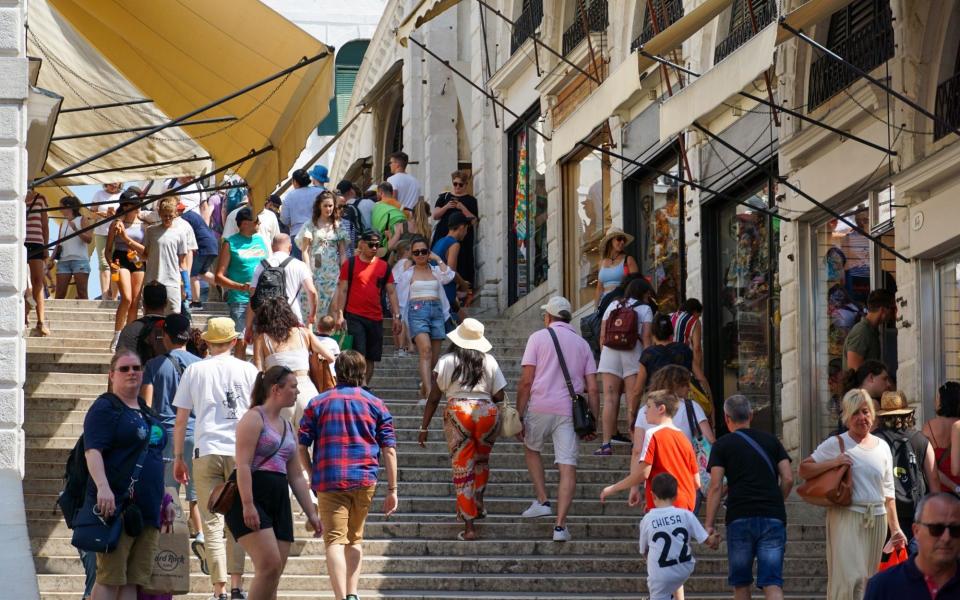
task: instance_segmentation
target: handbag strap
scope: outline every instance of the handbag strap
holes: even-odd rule
[[[702,440],[703,436],[701,428],[695,417],[693,402],[688,398],[684,399],[689,428],[692,435],[698,440]]]
[[[547,330],[553,342],[561,369],[564,376],[566,385],[572,401],[575,400],[577,395],[573,387],[571,379],[556,333],[548,325]]]
[[[125,500],[135,497],[135,484],[139,481],[139,477],[142,470],[149,447],[150,441],[150,433],[151,425],[144,414],[143,419],[147,424],[147,434],[145,438],[143,446],[131,473],[130,482],[127,488],[127,496]]]
[[[770,470],[772,475],[776,478],[777,476],[776,470],[772,462],[767,454],[757,442],[741,430],[734,431],[734,433],[747,442],[761,457],[767,465]]]
[[[287,433],[288,425],[286,419],[281,419],[283,423],[283,432],[280,441],[272,452],[267,456],[261,460],[253,470],[253,471],[257,471],[277,454],[284,444]],[[265,425],[268,424],[261,408],[258,405],[257,409]]]

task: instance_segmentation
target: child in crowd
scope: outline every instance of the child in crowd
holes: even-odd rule
[[[336,321],[331,315],[325,315],[318,321],[317,328],[317,336],[320,343],[335,359],[340,354],[341,350],[338,343],[331,335],[336,329]],[[330,362],[329,367],[334,377],[335,381],[336,375],[333,362]]]
[[[715,533],[710,537],[692,512],[673,506],[678,490],[678,480],[669,473],[659,473],[651,482],[655,508],[647,511],[640,524],[639,550],[647,562],[649,600],[671,600],[694,571],[695,559],[690,548],[690,542],[705,543],[715,550],[719,544],[719,535]]]

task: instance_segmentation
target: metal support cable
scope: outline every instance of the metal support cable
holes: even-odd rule
[[[86,132],[52,137],[50,141],[60,141],[119,134],[126,133],[131,133],[139,131],[146,131],[156,126],[154,125],[145,125],[143,126],[93,132]],[[216,117],[183,122],[179,124],[180,127],[219,123],[238,120],[233,116],[225,116],[223,117]]]
[[[119,107],[124,107],[141,104],[153,103],[153,99],[140,99],[138,100],[134,100],[119,102],[115,102],[103,104],[68,108],[59,110],[61,114],[65,113],[82,112],[93,110],[98,110]]]
[[[72,171],[78,168],[150,136],[162,130],[175,126],[197,115],[273,81],[282,78],[295,71],[314,63],[328,56],[328,52],[324,51],[312,57],[301,59],[298,63],[216,100],[211,102],[142,133],[75,163],[61,169],[51,174],[31,182],[30,187],[35,187]]]
[[[205,193],[232,189],[247,188],[248,186],[244,183],[233,183],[220,185],[204,188],[201,191]],[[29,210],[27,214],[54,212],[71,209],[70,207],[58,206],[43,208]],[[85,203],[81,204],[81,208],[88,208],[96,206],[117,204],[117,200],[108,200],[108,201]],[[160,197],[160,195],[144,196],[143,199]]]
[[[66,177],[74,177],[94,175],[122,171],[137,171],[153,167],[161,167],[178,164],[201,161],[212,160],[212,156],[204,156],[198,157],[194,156],[189,158],[171,160],[148,163],[143,163],[118,167],[88,171],[75,172]]]
[[[864,236],[879,247],[891,253],[902,261],[910,263],[910,259],[905,256],[883,242],[878,238],[862,228],[853,221],[849,220],[839,213],[807,193],[784,177],[775,172],[771,167],[763,165],[740,151],[731,144],[698,123],[694,121],[693,126],[706,135],[761,170],[765,172],[775,181],[781,183],[822,210],[845,223],[858,233]]]

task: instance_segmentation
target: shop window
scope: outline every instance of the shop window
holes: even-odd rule
[[[599,244],[607,228],[611,225],[610,208],[610,159],[607,155],[598,151],[589,151],[578,155],[563,165],[563,218],[564,222],[565,294],[575,310],[591,302],[594,296],[601,258]],[[600,141],[594,139],[593,144],[599,145]]]
[[[682,298],[685,279],[682,250],[684,218],[683,190],[674,179],[654,173],[639,178],[633,200],[624,207],[624,229],[636,237],[633,247],[626,250],[635,256],[642,274],[649,280],[657,294],[660,310],[667,313],[675,311]],[[661,171],[679,175],[678,156],[672,155],[668,160],[658,163],[657,168]]]
[[[718,303],[719,349],[722,361],[720,389],[714,388],[714,395],[722,399],[738,393],[750,398],[754,408],[756,427],[774,433],[779,430],[779,400],[781,376],[779,353],[779,306],[780,296],[778,268],[780,220],[739,203],[728,203],[718,210],[719,280],[720,298],[711,297],[709,301]],[[759,208],[768,206],[776,191],[764,184],[747,197],[746,202]]]
[[[946,381],[960,381],[960,257],[955,257],[938,265],[937,272],[937,286],[938,284],[940,331],[939,363],[937,386]]]
[[[545,175],[546,169],[543,138],[529,128],[536,125],[540,118],[539,112],[533,111],[524,117],[508,134],[509,163],[508,168],[508,215],[510,236],[508,240],[508,270],[509,290],[508,297],[511,304],[545,281],[548,274],[547,237],[546,233],[547,203]]]

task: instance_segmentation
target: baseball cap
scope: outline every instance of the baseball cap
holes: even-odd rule
[[[183,344],[189,340],[189,336],[191,321],[185,316],[178,313],[171,313],[164,318],[163,330],[170,338],[173,342]]]
[[[368,229],[363,232],[360,237],[360,240],[365,241],[380,241],[381,239],[380,233],[374,230]]]
[[[551,316],[567,318],[571,316],[572,312],[570,302],[565,298],[561,296],[552,296],[546,304],[539,307]]]

